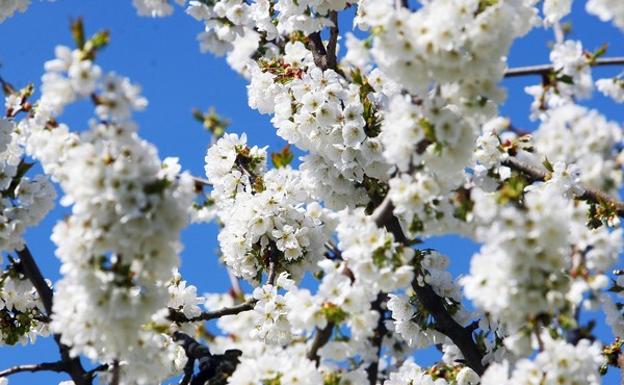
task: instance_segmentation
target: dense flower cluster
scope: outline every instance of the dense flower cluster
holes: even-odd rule
[[[487,2],[475,0],[442,0],[425,2],[415,13],[405,8],[395,9],[393,0],[365,0],[360,2],[356,23],[363,28],[372,28],[374,39],[372,52],[381,70],[412,93],[418,94],[426,90],[433,82],[444,83],[459,82],[465,87],[473,89],[473,95],[494,96],[496,92],[496,82],[502,78],[505,67],[504,59],[514,39],[528,32],[535,20],[534,1],[503,1]]]
[[[313,65],[311,53],[299,42],[286,45],[283,61],[263,63],[251,71],[251,80],[248,90],[250,106],[264,113],[274,113],[273,122],[279,136],[301,149],[310,152],[303,158],[301,168],[307,181],[311,184],[315,195],[321,198],[331,208],[340,208],[369,202],[365,185],[374,183],[378,179],[385,179],[388,168],[381,154],[382,147],[378,137],[379,129],[374,109],[375,91],[366,79],[361,79],[360,84],[347,83],[342,76],[331,70],[323,71]]]
[[[407,361],[395,372],[390,374],[389,379],[384,382],[384,385],[408,385],[412,384],[433,385],[447,385],[451,384],[464,385],[475,385],[479,384],[479,376],[471,369],[466,367],[462,368],[452,368],[451,373],[446,373],[446,377],[443,375],[438,375],[434,372],[428,372],[411,361]]]
[[[534,97],[534,101],[531,106],[532,112],[531,118],[546,119],[551,109],[567,104],[573,103],[574,99],[582,99],[590,97],[594,87],[590,66],[590,57],[584,51],[581,42],[577,41],[568,40],[555,44],[550,56],[555,71],[548,80],[538,85],[530,86],[525,89],[528,94]]]
[[[56,182],[69,213],[55,224],[52,235],[63,276],[54,286],[53,314],[46,314],[32,270],[12,257],[0,276],[0,343],[13,344],[54,333],[73,357],[83,356],[102,366],[82,379],[122,385],[155,385],[185,373],[183,382],[240,385],[523,385],[600,384],[600,374],[617,360],[622,341],[603,347],[584,311],[601,308],[615,336],[624,337],[624,270],[613,270],[624,247],[624,204],[616,198],[624,183],[623,127],[596,110],[577,104],[594,96],[595,89],[619,103],[624,100],[622,74],[594,82],[593,67],[624,62],[618,58],[603,59],[607,48],[588,53],[581,40],[569,40],[564,22],[572,9],[572,0],[249,0],[131,0],[140,16],[161,17],[172,14],[176,3],[204,27],[198,38],[201,51],[221,56],[246,80],[249,107],[269,116],[278,136],[290,144],[278,153],[248,143],[247,136],[210,128],[213,138],[204,158],[205,179],[184,173],[177,157],[161,160],[154,146],[140,138],[132,114],[148,106],[137,84],[96,64],[102,48],[108,44],[107,31],[86,38],[81,20],[71,24],[76,48],[57,46],[54,59],[46,62],[38,100],[32,85],[18,91],[0,78],[7,99],[0,123],[0,251],[23,253],[25,228],[37,224],[54,205]],[[219,256],[232,282],[229,293],[202,295],[179,274],[180,233],[188,224],[215,220],[219,228]],[[508,70],[507,56],[513,43],[539,25],[555,33],[548,65]],[[524,89],[533,99],[529,115],[537,127],[517,127],[500,113],[506,96],[502,78],[537,74],[542,82]],[[456,233],[478,243],[468,273],[456,279],[448,269],[452,259],[429,247],[433,237]],[[72,130],[60,120],[69,104],[90,100],[95,113],[86,130]],[[588,0],[586,10],[624,30],[624,8],[616,0]],[[435,346],[441,351],[439,359],[426,368],[413,363],[414,352]],[[0,0],[0,22],[28,6],[29,0]],[[208,129],[214,124],[215,114],[193,114]],[[355,31],[343,35],[344,18],[350,11]],[[30,160],[40,165],[45,175],[31,176]],[[74,378],[81,371],[61,368]],[[216,318],[216,329],[202,324]]]
[[[596,110],[590,110],[575,104],[566,104],[562,106],[551,109],[548,116],[533,134],[536,151],[553,162],[563,162],[577,166],[580,173],[579,179],[584,185],[601,189],[611,193],[615,193],[613,189],[622,184],[621,149],[623,131],[619,124],[609,121]]]
[[[598,90],[606,96],[611,98],[618,103],[624,103],[624,82],[619,76],[614,78],[604,79],[600,79],[596,81],[596,86]]]
[[[589,0],[586,5],[587,11],[597,16],[603,21],[611,21],[622,30],[624,30],[624,4],[617,0]]]
[[[53,207],[56,194],[54,188],[45,176],[38,175],[31,179],[23,175],[31,166],[23,160],[24,150],[20,143],[20,137],[16,130],[15,124],[10,120],[0,118],[0,190],[3,194],[0,203],[0,250],[9,251],[23,248],[23,234],[26,228],[38,224]]]
[[[269,271],[269,265],[274,262],[276,271],[287,271],[299,278],[304,271],[314,266],[324,253],[324,245],[332,231],[331,220],[318,204],[309,200],[300,173],[288,167],[265,171],[266,151],[257,147],[249,148],[246,144],[246,137],[227,133],[206,154],[206,174],[214,189],[212,196],[221,212],[219,218],[223,225],[219,238],[224,260],[237,276],[258,282],[262,271]]]
[[[40,322],[45,312],[43,306],[35,289],[32,284],[23,274],[19,272],[17,265],[14,264],[4,271],[0,277],[0,346],[5,344],[12,345],[18,343],[34,342],[38,335],[47,336],[47,326],[44,322]]]
[[[563,297],[568,288],[568,281],[560,272],[570,268],[572,261],[566,256],[571,246],[571,242],[569,226],[572,220],[573,208],[571,202],[565,198],[565,193],[555,182],[549,182],[528,191],[524,197],[524,208],[509,206],[497,207],[495,193],[484,193],[476,202],[475,213],[484,226],[478,230],[477,238],[484,243],[479,253],[472,257],[470,272],[462,281],[467,297],[474,301],[478,306],[507,324],[513,333],[539,314],[548,313],[563,306]]]
[[[533,360],[523,359],[516,363],[514,368],[509,375],[509,365],[505,363],[492,365],[481,379],[481,385],[542,384],[555,384],[570,385],[577,384],[600,385],[599,369],[604,361],[599,343],[581,339],[576,346],[560,340],[554,340],[545,333],[542,337],[543,349]]]

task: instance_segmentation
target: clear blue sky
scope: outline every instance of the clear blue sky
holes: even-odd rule
[[[141,84],[150,104],[145,112],[136,114],[141,136],[158,145],[161,158],[178,155],[183,166],[196,175],[203,175],[203,160],[210,137],[191,116],[191,108],[215,106],[218,112],[232,121],[231,131],[247,132],[251,143],[280,149],[285,143],[275,135],[268,117],[260,115],[247,106],[245,80],[231,71],[223,59],[200,53],[194,36],[202,30],[202,25],[187,15],[178,6],[173,16],[163,19],[139,18],[128,0],[61,0],[51,3],[35,0],[26,14],[17,14],[0,25],[0,75],[18,87],[33,81],[39,86],[44,62],[53,56],[54,46],[58,44],[72,45],[68,27],[70,17],[83,16],[88,34],[104,28],[111,30],[111,44],[97,59],[104,71],[113,70]],[[211,225],[194,225],[184,232],[185,249],[182,255],[182,274],[202,292],[228,290],[227,276],[216,260],[216,228]],[[581,37],[586,48],[593,49],[606,42],[612,43],[608,55],[624,55],[623,33],[584,13],[584,2],[577,0],[573,17],[575,37]],[[31,249],[47,277],[53,280],[59,279],[58,262],[54,255],[54,247],[49,238],[52,226],[67,211],[57,209],[49,215],[41,226],[28,232],[26,238]],[[33,346],[0,347],[0,369],[14,365],[58,360],[58,352],[50,338]],[[552,39],[551,34],[539,29],[514,45],[510,59],[512,66],[545,63],[548,58],[547,41]],[[509,80],[509,98],[502,110],[517,126],[532,129],[536,125],[528,120],[528,110],[531,99],[523,93],[524,86],[538,82],[537,78]],[[476,245],[453,236],[430,240],[428,244],[451,256],[451,271],[457,275],[467,270],[470,255],[477,249]],[[47,373],[12,375],[10,385],[55,384],[66,377]],[[62,119],[74,130],[85,129],[90,112],[86,104],[70,108]],[[589,105],[599,108],[611,119],[624,122],[624,110],[598,95]],[[595,78],[617,74],[619,69],[610,68],[595,70]],[[436,356],[427,351],[419,355],[423,364],[431,363]],[[618,374],[611,370],[604,384],[616,383]],[[341,27],[345,31],[351,28],[350,21],[346,17]],[[605,340],[612,337],[604,327],[599,333]]]

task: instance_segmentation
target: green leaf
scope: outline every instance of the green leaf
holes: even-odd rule
[[[548,159],[546,156],[545,158],[542,164],[543,164],[546,169],[550,172],[554,172],[554,169],[552,164]]]
[[[560,75],[556,78],[557,80],[558,81],[563,83],[572,85],[574,84],[574,80],[573,79],[570,75],[567,75],[563,74],[565,75]]]
[[[290,149],[290,145],[288,144],[282,148],[279,152],[273,152],[271,155],[272,162],[275,168],[282,168],[288,166],[294,159],[294,155]]]
[[[72,20],[70,26],[72,36],[75,44],[78,49],[82,50],[84,47],[86,41],[85,38],[84,26],[82,17],[78,17],[76,20]]]

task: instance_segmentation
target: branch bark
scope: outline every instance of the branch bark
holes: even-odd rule
[[[338,19],[338,15],[337,11],[331,11],[329,14],[330,21],[334,24],[330,29],[330,37],[327,46],[327,65],[329,69],[337,70],[337,43],[339,34]]]
[[[52,316],[53,292],[45,280],[29,249],[25,246],[20,250],[16,250],[17,255],[20,257],[20,261],[24,274],[30,281],[37,291],[46,311],[48,317]],[[58,346],[62,361],[64,365],[65,371],[69,374],[75,385],[90,385],[92,382],[92,378],[85,370],[78,357],[72,358],[69,353],[70,348],[61,342],[61,336],[55,333],[54,339]]]
[[[381,354],[383,338],[387,331],[385,325],[384,312],[382,306],[386,299],[386,293],[380,293],[372,305],[371,308],[379,313],[379,318],[371,342],[377,349],[376,356],[376,360],[371,363],[366,369],[368,379],[370,385],[376,385],[377,383],[379,367],[379,361]]]
[[[482,363],[483,354],[478,348],[472,336],[473,326],[464,327],[455,321],[449,313],[444,305],[443,299],[437,295],[430,285],[419,286],[417,282],[413,282],[412,286],[420,302],[435,319],[435,329],[452,340],[462,353],[465,364],[473,369],[479,375],[483,374],[485,368]]]
[[[333,322],[328,322],[325,328],[321,329],[317,328],[316,330],[316,334],[309,351],[308,350],[307,358],[315,362],[318,368],[320,362],[320,358],[317,352],[328,342],[331,337],[333,329],[335,325]]]
[[[312,52],[316,66],[324,70],[331,69],[337,72],[337,42],[339,34],[338,19],[338,14],[335,10],[329,13],[329,18],[334,25],[330,29],[330,35],[327,47],[323,44],[320,32],[315,32],[308,35],[308,47]]]
[[[174,309],[169,308],[169,319],[174,322],[178,323],[191,322],[206,321],[219,318],[224,316],[231,315],[235,315],[245,311],[253,310],[254,306],[257,301],[254,299],[243,303],[242,304],[224,308],[214,311],[208,312],[204,312],[199,315],[195,317],[189,318],[180,312]]]
[[[603,202],[613,206],[618,216],[624,217],[624,203],[610,196],[602,191],[581,186],[582,192],[578,197],[578,199],[595,203],[601,203]],[[540,181],[545,181],[548,177],[547,173],[531,165],[525,163],[513,157],[510,157],[500,163],[523,174],[529,178],[531,182]]]
[[[25,372],[53,371],[54,372],[65,372],[66,370],[65,364],[61,361],[49,363],[44,363],[29,365],[21,365],[12,367],[2,371],[0,371],[0,378],[9,376],[13,374]]]
[[[546,75],[554,71],[553,65],[549,64],[545,64],[543,65],[539,65],[522,67],[512,68],[508,69],[505,73],[505,78],[509,78],[533,75]],[[599,58],[595,60],[596,61],[590,64],[593,66],[603,66],[620,65],[624,65],[624,57],[613,57],[609,58]]]
[[[419,286],[418,284],[412,284],[419,301],[434,319],[436,330],[445,335],[460,349],[465,360],[466,365],[472,368],[477,374],[481,375],[485,369],[481,361],[483,356],[472,336],[472,330],[465,328],[454,320],[444,305],[444,300],[438,296],[430,285]],[[404,244],[409,245],[409,240],[403,232],[397,219],[393,214],[394,206],[387,195],[384,200],[372,215],[375,221],[378,226],[384,226],[387,230],[393,234],[396,240]]]

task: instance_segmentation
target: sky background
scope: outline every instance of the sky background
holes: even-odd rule
[[[202,24],[187,16],[179,6],[171,17],[156,19],[138,17],[129,0],[58,0],[53,3],[35,0],[26,13],[15,15],[0,25],[0,75],[19,88],[32,81],[38,87],[43,70],[43,63],[53,57],[55,44],[73,45],[68,26],[71,19],[82,15],[88,36],[101,28],[111,31],[111,44],[98,56],[97,61],[104,71],[112,70],[140,84],[149,102],[148,109],[134,116],[140,127],[139,135],[158,146],[160,157],[177,156],[184,168],[203,177],[204,157],[211,136],[192,118],[191,111],[194,106],[204,110],[213,105],[217,112],[231,121],[230,132],[247,132],[250,144],[262,146],[268,145],[270,150],[278,150],[286,143],[276,136],[268,116],[259,114],[247,106],[246,81],[229,68],[224,59],[200,53],[195,37],[202,29]],[[216,261],[217,229],[213,224],[192,225],[184,231],[181,271],[185,279],[198,288],[199,293],[227,291],[229,284],[226,272]],[[565,19],[573,23],[573,38],[580,38],[587,49],[593,50],[606,42],[610,43],[609,56],[624,56],[624,40],[621,32],[584,12],[584,1],[576,0],[572,17]],[[59,266],[50,237],[52,226],[67,213],[67,208],[58,208],[49,214],[40,226],[29,230],[26,235],[27,243],[47,278],[55,282],[59,277]],[[500,114],[510,117],[516,126],[530,131],[537,125],[528,119],[530,100],[522,88],[540,81],[537,76],[506,81],[509,97]],[[0,370],[13,365],[58,360],[58,350],[50,337],[32,346],[0,347]],[[514,44],[509,60],[511,66],[548,63],[547,42],[553,40],[550,32],[538,29]],[[479,247],[470,241],[454,237],[441,237],[426,241],[426,245],[437,249],[451,257],[451,271],[457,276],[467,271],[470,257]],[[60,119],[76,131],[84,130],[92,114],[88,102],[69,107]],[[67,376],[44,373],[14,375],[10,379],[10,385],[55,385]],[[624,109],[597,94],[593,101],[580,103],[599,109],[610,119],[624,123]],[[430,350],[417,354],[417,363],[430,364],[440,356]],[[594,71],[594,78],[613,76],[623,68],[601,68]],[[352,13],[346,12],[340,22],[342,32],[350,30]],[[620,374],[611,368],[603,384],[616,384]],[[606,342],[613,338],[607,327],[600,327],[597,334]]]

